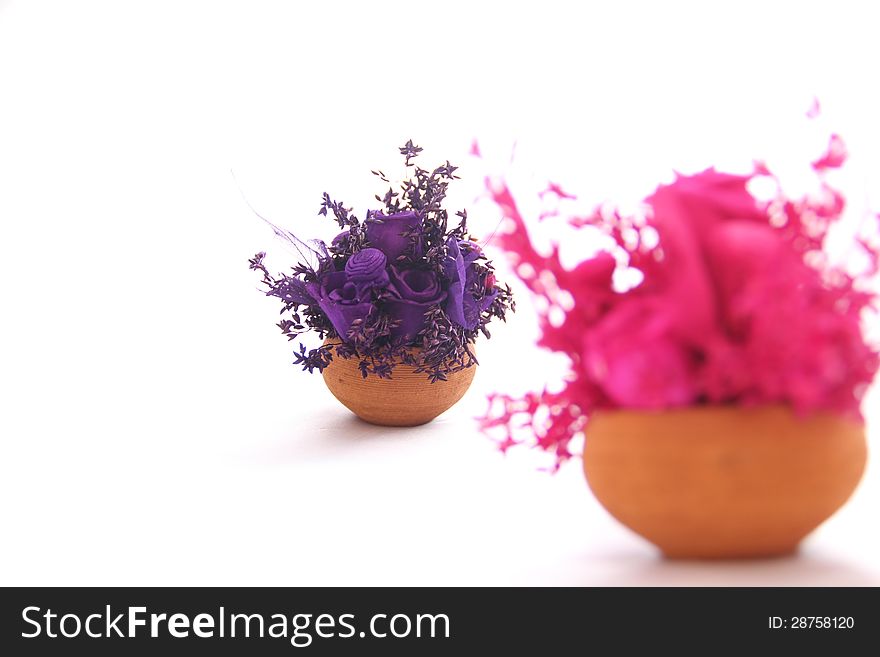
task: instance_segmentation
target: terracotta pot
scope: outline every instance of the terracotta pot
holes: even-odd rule
[[[862,476],[866,460],[866,443],[863,425],[827,413],[800,418],[781,405],[750,409],[706,406],[660,412],[610,411],[596,413],[590,420],[584,450],[584,468],[588,484],[602,505],[619,521],[659,547],[666,556],[676,558],[730,558],[778,556],[794,551],[802,539],[831,515],[848,499]]]
[[[345,406],[361,419],[373,424],[388,426],[415,426],[429,422],[458,402],[470,386],[476,371],[476,365],[448,374],[446,381],[430,382],[425,372],[415,373],[413,367],[401,364],[395,366],[391,379],[381,379],[371,375],[363,379],[358,366],[359,360],[334,357],[330,364],[323,370],[323,378],[331,393]]]

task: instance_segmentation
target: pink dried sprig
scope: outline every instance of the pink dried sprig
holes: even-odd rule
[[[552,453],[555,458],[553,469],[558,469],[562,462],[573,456],[571,444],[584,430],[586,417],[575,404],[570,403],[571,394],[566,388],[556,394],[545,390],[540,393],[531,392],[518,398],[498,393],[490,394],[488,412],[480,421],[480,426],[483,431],[496,439],[499,448],[504,454],[512,447],[522,445],[536,447]]]

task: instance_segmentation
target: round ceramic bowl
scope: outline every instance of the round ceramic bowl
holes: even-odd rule
[[[590,419],[584,451],[584,469],[589,486],[602,505],[622,523],[659,547],[666,556],[674,558],[732,558],[777,556],[793,552],[803,538],[841,507],[857,486],[866,464],[866,441],[862,424],[826,413],[800,418],[783,405],[750,409],[706,406],[659,412],[619,411],[598,412]]]
[[[372,375],[365,378],[361,375],[356,358],[346,359],[335,357],[323,371],[323,378],[329,390],[340,402],[360,418],[369,423],[386,426],[416,426],[429,422],[458,402],[469,388],[476,372],[476,365],[448,374],[446,381],[430,382],[425,372],[416,373],[413,367],[401,364],[395,366],[390,379],[381,379]]]

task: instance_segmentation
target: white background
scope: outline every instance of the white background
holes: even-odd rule
[[[559,364],[531,347],[535,331],[528,304],[479,351],[483,365],[466,400],[431,425],[411,430],[380,429],[357,422],[330,396],[320,380],[290,366],[290,349],[275,327],[277,304],[259,294],[245,260],[258,250],[284,253],[243,202],[241,192],[261,213],[305,236],[333,236],[332,224],[314,217],[323,190],[364,211],[376,191],[370,168],[400,174],[395,147],[410,137],[425,147],[424,163],[460,162],[463,179],[450,207],[470,206],[474,232],[494,227],[492,209],[474,201],[485,172],[505,168],[515,140],[523,185],[551,176],[590,198],[639,199],[674,169],[691,170],[718,162],[741,167],[753,156],[812,153],[817,141],[802,131],[802,115],[814,95],[822,99],[824,127],[842,132],[852,151],[851,173],[840,178],[855,208],[877,204],[880,98],[877,88],[874,24],[862,3],[737,3],[728,7],[658,3],[518,3],[32,2],[0,0],[0,469],[0,584],[178,585],[493,584],[601,585],[770,584],[880,584],[880,535],[877,528],[878,470],[874,461],[852,502],[808,540],[795,558],[741,563],[667,563],[648,545],[614,522],[589,495],[577,461],[550,477],[537,453],[503,457],[474,428],[488,390],[537,388],[559,374]],[[466,155],[472,138],[479,137],[487,159],[476,163]]]

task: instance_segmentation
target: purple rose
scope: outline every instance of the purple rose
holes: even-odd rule
[[[432,306],[440,304],[446,299],[446,292],[442,290],[439,279],[435,273],[422,270],[401,270],[391,265],[390,270],[390,282],[388,290],[392,296],[386,300],[385,309],[392,319],[401,322],[391,333],[392,337],[403,338],[407,342],[412,342],[425,325],[425,314]]]
[[[469,330],[474,330],[479,323],[480,315],[487,310],[497,296],[497,292],[484,296],[478,301],[474,295],[469,290],[473,288],[477,274],[472,264],[482,255],[478,246],[472,242],[466,241],[459,243],[456,239],[451,237],[447,242],[447,259],[444,265],[444,272],[449,280],[448,296],[444,310],[452,321]]]
[[[363,289],[370,287],[379,287],[384,288],[390,281],[386,270],[387,258],[380,250],[373,248],[365,248],[351,256],[345,266],[345,272],[350,280]]]
[[[309,294],[313,297],[332,324],[336,332],[342,340],[346,341],[351,324],[356,320],[365,320],[373,310],[373,305],[368,297],[362,298],[361,288],[354,282],[350,280],[345,271],[325,274],[319,281],[306,284]]]
[[[409,233],[417,233],[421,227],[421,219],[415,211],[405,211],[386,216],[379,212],[373,212],[365,222],[366,238],[370,245],[382,251],[390,263],[395,263],[402,254],[411,253],[417,256],[421,255],[414,246],[413,238],[405,235]]]

